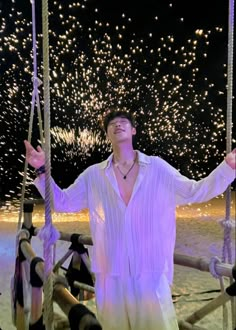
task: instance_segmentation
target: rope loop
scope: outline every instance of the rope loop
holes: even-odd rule
[[[29,231],[26,229],[23,228],[21,229],[17,232],[17,237],[19,241],[19,236],[22,236],[20,235],[25,234],[27,239],[31,239]]]
[[[216,257],[218,256],[213,256],[215,257],[212,257],[210,261],[209,268],[211,274],[214,278],[219,279],[221,278],[221,276],[217,274],[216,269],[216,264],[217,264],[221,262],[220,258]]]

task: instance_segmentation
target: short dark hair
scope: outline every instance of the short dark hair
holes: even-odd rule
[[[123,110],[111,110],[104,116],[103,121],[103,127],[106,133],[107,131],[107,129],[110,122],[111,121],[117,117],[124,118],[128,119],[133,127],[135,127],[135,120],[131,112],[130,112]]]

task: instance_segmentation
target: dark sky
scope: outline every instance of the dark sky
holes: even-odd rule
[[[49,1],[49,7],[51,90],[51,126],[54,131],[52,138],[52,172],[57,181],[63,186],[68,186],[86,166],[105,158],[110,152],[100,133],[98,118],[104,114],[104,109],[112,105],[125,107],[134,113],[139,123],[137,141],[137,147],[149,154],[157,154],[164,158],[187,175],[198,178],[203,176],[215,167],[223,158],[225,147],[226,92],[227,35],[228,23],[228,3],[224,1],[173,1],[161,0],[132,1],[89,0],[80,2],[69,1]],[[29,0],[14,1],[0,1],[1,19],[0,42],[0,129],[0,197],[17,195],[20,190],[24,158],[23,139],[27,138],[32,88],[32,70],[31,5]],[[42,80],[41,1],[36,1],[38,52],[38,75]],[[82,135],[87,128],[99,140],[89,147]],[[39,138],[37,116],[34,115],[32,142],[36,145]],[[72,135],[72,141],[65,140],[65,136],[69,131]],[[42,89],[40,95],[43,110]],[[29,194],[35,192],[29,186]]]

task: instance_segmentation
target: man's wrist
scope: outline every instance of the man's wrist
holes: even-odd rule
[[[40,166],[39,168],[35,169],[36,176],[40,176],[40,175],[45,173],[46,172],[45,165]]]

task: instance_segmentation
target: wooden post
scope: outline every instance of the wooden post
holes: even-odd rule
[[[17,330],[24,330],[27,328],[26,324],[26,320],[25,309],[18,303],[20,302],[16,302],[16,326]],[[31,227],[32,223],[32,217],[33,207],[33,203],[29,202],[25,202],[23,206],[24,216],[23,218],[25,227],[29,229]],[[19,265],[20,269],[19,270],[22,276],[24,276],[24,272],[22,270],[22,264],[21,261]],[[23,298],[23,303],[24,301],[24,296]]]
[[[212,312],[219,307],[227,302],[232,298],[225,292],[226,293],[223,293],[213,300],[203,307],[197,311],[195,312],[186,319],[186,322],[193,324],[205,317],[208,314]]]
[[[95,293],[95,291],[94,287],[91,286],[77,281],[74,281],[74,286],[77,288],[79,288],[86,291],[93,293]]]
[[[78,243],[84,244],[85,245],[93,245],[91,236],[89,235],[80,235],[78,239]],[[59,231],[60,235],[60,238],[58,239],[65,241],[71,242],[71,238],[72,234],[70,233],[66,233]],[[34,232],[36,236],[37,235],[39,231],[38,227],[37,229],[36,227]]]
[[[194,325],[191,324],[185,321],[182,321],[182,320],[178,322],[179,328],[179,330],[207,330],[207,329]]]
[[[43,298],[42,300],[43,292],[43,287],[39,288],[40,287],[32,287],[31,304],[31,311],[30,320],[30,324],[34,324],[39,320],[42,315],[43,309]]]
[[[70,293],[68,289],[66,289],[63,285],[59,284],[56,284],[54,287],[53,299],[60,307],[67,317],[70,311],[71,307],[78,304],[78,300]]]
[[[24,309],[17,301],[16,303],[16,329],[19,330],[24,330],[26,329],[25,318]]]

